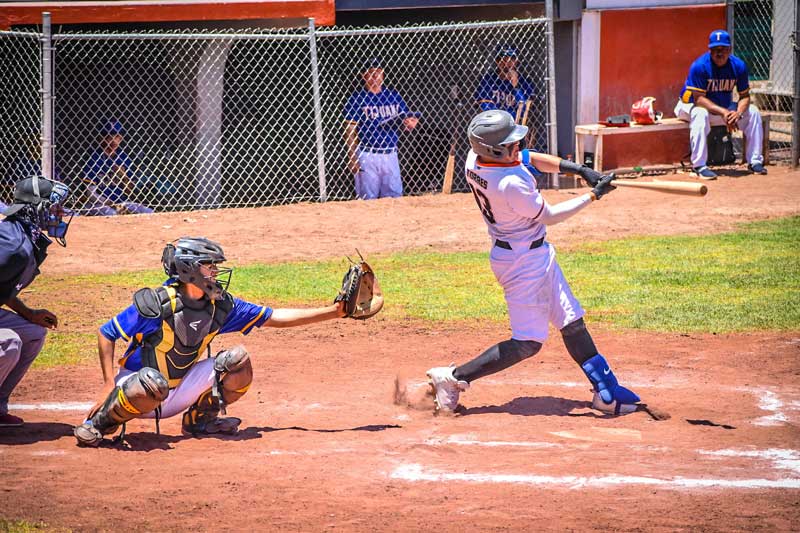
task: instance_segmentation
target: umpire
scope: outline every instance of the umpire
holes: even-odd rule
[[[57,328],[58,320],[53,313],[45,309],[30,309],[18,296],[19,292],[30,284],[40,272],[39,268],[45,259],[48,247],[54,240],[63,246],[70,220],[64,221],[63,203],[69,195],[69,189],[62,183],[35,176],[20,180],[15,184],[14,203],[4,211],[5,219],[0,222],[0,304],[12,310],[0,309],[0,427],[22,427],[23,419],[8,413],[9,397],[43,347],[47,329]]]

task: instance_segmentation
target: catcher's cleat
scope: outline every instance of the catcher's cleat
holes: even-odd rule
[[[454,365],[447,367],[440,367],[432,368],[426,372],[433,390],[435,407],[435,413],[453,413],[457,409],[460,392],[465,391],[469,388],[469,383],[465,381],[459,381],[453,376]]]
[[[232,435],[237,433],[242,420],[235,417],[217,417],[209,418],[192,416],[191,409],[183,414],[182,425],[182,435],[187,436],[200,437],[205,435],[222,434]]]
[[[98,447],[103,439],[103,434],[97,429],[93,425],[91,421],[87,421],[82,424],[74,428],[73,433],[77,440],[79,446],[94,447]]]

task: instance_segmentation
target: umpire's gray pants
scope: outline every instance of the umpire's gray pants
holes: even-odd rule
[[[43,347],[47,330],[43,327],[29,322],[17,314],[0,308],[0,414],[7,414],[9,397]]]

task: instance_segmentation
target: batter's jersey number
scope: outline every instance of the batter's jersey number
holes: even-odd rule
[[[481,212],[486,220],[491,224],[495,224],[495,220],[489,200],[483,192],[476,188],[473,184],[468,182],[470,188]]]

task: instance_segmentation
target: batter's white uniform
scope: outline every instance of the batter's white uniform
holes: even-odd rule
[[[530,250],[531,243],[546,238],[546,228],[544,222],[551,210],[537,188],[536,179],[521,163],[491,164],[479,162],[475,153],[470,151],[466,164],[466,178],[487,224],[493,245],[490,254],[491,269],[504,291],[512,330],[512,338],[519,340],[532,340],[544,343],[548,336],[548,321],[560,329],[582,317],[585,311],[573,294],[557,262],[555,248],[546,241],[540,246]],[[548,224],[561,221],[592,201],[588,194],[568,202],[573,205],[559,217],[549,217]],[[510,250],[497,245],[497,241],[510,245]]]

